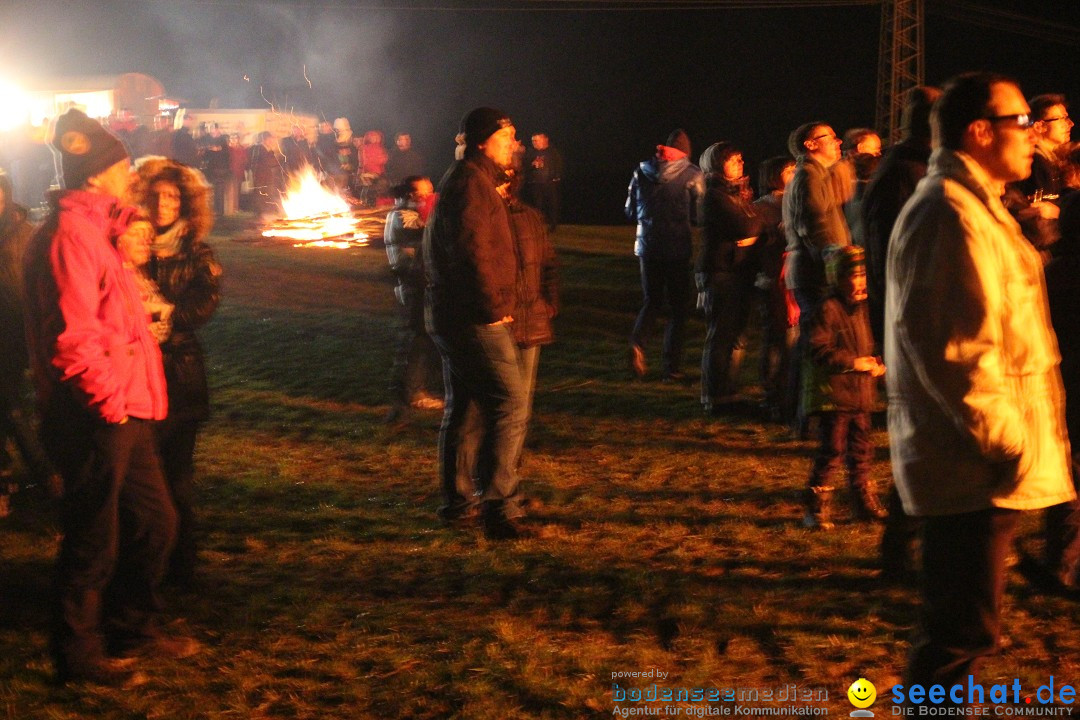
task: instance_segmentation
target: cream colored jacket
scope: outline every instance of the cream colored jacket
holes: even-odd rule
[[[898,218],[890,240],[887,263],[885,355],[889,401],[888,420],[893,471],[907,513],[914,515],[956,514],[991,508],[1036,509],[1068,501],[1075,497],[1068,464],[1069,444],[1064,422],[1064,399],[1056,337],[1050,324],[1041,260],[997,197],[984,170],[965,153],[939,149],[931,157],[929,171]]]

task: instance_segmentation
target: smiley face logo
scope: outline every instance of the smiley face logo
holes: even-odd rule
[[[876,699],[876,688],[872,683],[864,678],[860,678],[852,683],[847,692],[848,698],[852,705],[857,708],[866,708],[872,705]]]

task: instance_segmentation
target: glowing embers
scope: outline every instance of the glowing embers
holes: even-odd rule
[[[354,216],[348,201],[321,185],[312,168],[308,167],[290,179],[289,187],[282,199],[285,218],[275,222],[262,232],[263,237],[294,240],[293,247],[328,247],[342,249],[367,245],[370,237],[359,229],[359,220]]]

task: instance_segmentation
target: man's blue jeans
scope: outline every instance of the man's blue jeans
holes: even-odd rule
[[[463,515],[481,499],[487,512],[499,512],[507,519],[522,516],[518,486],[517,465],[525,435],[528,407],[528,389],[522,379],[517,347],[509,324],[471,325],[433,336],[443,358],[446,403],[439,439],[439,470],[444,503],[439,514],[449,518]]]

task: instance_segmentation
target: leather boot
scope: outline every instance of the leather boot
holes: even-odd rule
[[[831,521],[831,505],[833,488],[828,486],[808,487],[804,494],[806,509],[802,522],[803,526],[809,529],[822,530],[832,530],[835,526]]]

